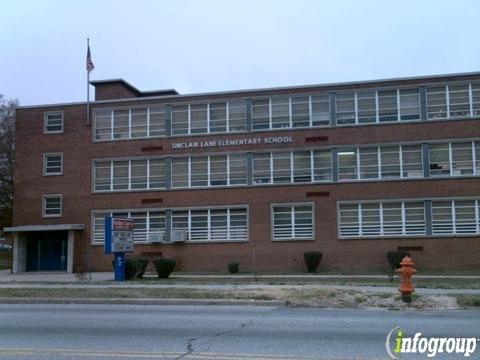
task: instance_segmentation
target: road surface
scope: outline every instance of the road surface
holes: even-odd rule
[[[356,359],[386,359],[385,340],[387,333],[394,327],[399,326],[409,335],[419,331],[428,336],[480,337],[480,311],[401,312],[397,311],[320,309],[248,306],[177,306],[115,305],[12,305],[0,305],[0,359],[90,359],[251,359]],[[470,359],[480,358],[480,346]],[[464,358],[451,356],[442,358]],[[425,355],[417,358],[428,359]]]

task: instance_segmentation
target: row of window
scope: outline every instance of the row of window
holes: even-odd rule
[[[480,200],[436,200],[431,202],[431,211],[424,201],[406,201],[351,203],[339,204],[339,233],[341,238],[404,236],[421,236],[427,234],[427,214],[431,219],[431,235],[447,235],[480,234]]]
[[[192,242],[209,242],[248,241],[248,211],[246,207],[230,207],[226,208],[171,210],[171,231],[180,231],[186,233],[186,240]],[[100,244],[104,243],[104,216],[123,217],[133,218],[134,228],[134,241],[138,243],[149,243],[154,235],[163,235],[167,232],[166,223],[166,210],[136,210],[134,211],[102,212],[94,212],[93,219],[93,244]],[[274,240],[302,240],[313,239],[314,232],[313,227],[313,204],[288,205],[272,205],[273,230],[272,234]]]
[[[340,238],[413,237],[429,235],[467,235],[480,234],[480,200],[468,200],[398,201],[339,203],[338,224]],[[240,241],[248,239],[248,214],[247,207],[239,207],[171,210],[171,231],[185,231],[188,241]],[[272,240],[308,240],[314,238],[314,211],[312,203],[302,203],[298,204],[272,204]],[[100,243],[104,241],[104,216],[131,217],[134,222],[135,242],[149,242],[153,234],[166,234],[166,210],[135,210],[137,211],[95,212],[93,220],[93,243]],[[57,194],[43,196],[43,217],[59,217],[62,213],[62,196]],[[427,219],[432,221],[428,224]]]
[[[333,178],[333,160],[338,162],[338,181],[424,178],[424,171],[422,145],[391,145],[340,149],[337,153],[337,159],[333,159],[331,150],[307,150],[258,153],[252,154],[252,181],[253,185],[293,183],[331,182]],[[155,189],[166,189],[167,174],[171,173],[171,188],[185,188],[248,185],[248,154],[229,154],[225,155],[193,156],[171,158],[171,172],[167,168],[167,158],[157,158],[122,160],[99,160],[94,162],[94,191],[119,191]],[[429,177],[435,177],[480,175],[480,141],[466,141],[451,143],[435,143],[429,145]],[[62,157],[58,154],[45,154],[44,174],[61,174]]]
[[[339,93],[335,95],[335,114],[337,126],[346,125],[409,121],[421,120],[420,88],[409,89],[377,90],[362,90]],[[252,100],[248,110],[251,114],[252,130],[263,130],[285,128],[320,127],[331,125],[332,111],[329,94],[313,94],[308,95],[284,96]],[[198,104],[175,105],[171,106],[171,132],[173,136],[247,131],[247,101],[229,101]],[[105,140],[170,136],[167,132],[167,114],[163,105],[150,107],[112,110],[96,109],[95,114],[94,136],[96,140]],[[480,83],[426,87],[426,115],[428,120],[480,116]],[[45,118],[45,132],[63,132],[63,114],[59,112],[48,112]]]

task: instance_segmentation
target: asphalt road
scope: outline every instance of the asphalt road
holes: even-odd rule
[[[400,326],[409,336],[420,331],[426,336],[480,337],[480,311],[397,312],[393,311],[318,309],[248,306],[174,306],[90,305],[0,305],[0,359],[210,359],[271,359],[278,358],[299,359],[303,358],[326,359],[386,359],[385,340],[387,334],[393,327]],[[480,359],[480,343],[478,349],[469,359]],[[457,356],[449,355],[441,358],[464,358]],[[417,358],[427,359],[426,354]]]

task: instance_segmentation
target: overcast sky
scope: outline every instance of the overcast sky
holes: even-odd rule
[[[42,1],[0,1],[0,94],[17,99],[24,105],[84,101],[86,97],[86,38],[90,36],[92,56],[95,67],[90,79],[123,78],[141,90],[174,88],[181,93],[205,92],[348,81],[447,73],[480,71],[480,0],[414,0],[366,0],[300,1],[227,0],[127,1],[112,0]]]

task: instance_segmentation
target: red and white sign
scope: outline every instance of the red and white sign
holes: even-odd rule
[[[113,218],[112,221],[112,230],[115,231],[123,230],[124,231],[133,231],[133,220],[128,218]]]

